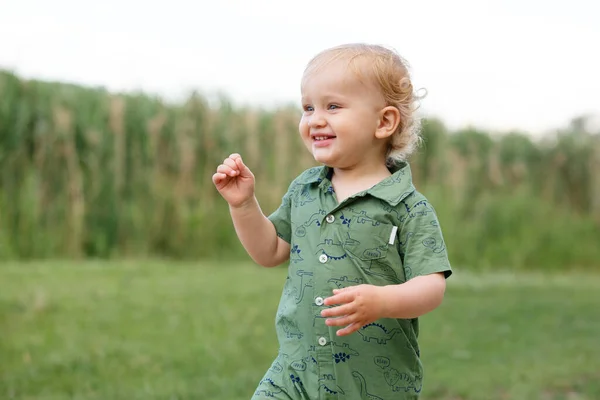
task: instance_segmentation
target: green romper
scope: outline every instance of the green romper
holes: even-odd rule
[[[399,284],[417,276],[443,272],[447,278],[452,272],[436,213],[424,196],[413,187],[409,165],[401,162],[390,171],[394,174],[367,190],[359,193],[338,204],[330,179],[332,171],[329,167],[316,167],[306,170],[292,182],[279,207],[269,218],[273,223],[279,236],[291,245],[288,274],[276,316],[276,330],[280,347],[278,355],[256,389],[252,399],[417,399],[422,388],[423,372],[417,339],[419,330],[418,319],[381,319],[347,336],[338,337],[335,332],[342,327],[328,327],[320,314],[324,299],[332,295],[333,289],[362,284],[384,285]]]

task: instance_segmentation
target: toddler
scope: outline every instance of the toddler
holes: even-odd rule
[[[262,211],[254,195],[254,176],[239,154],[231,154],[217,169],[212,181],[228,204],[235,229],[241,242],[254,261],[266,267],[277,266],[289,260],[287,277],[276,316],[276,330],[279,343],[279,353],[257,387],[252,399],[418,399],[422,389],[423,372],[418,341],[419,327],[418,317],[435,309],[442,302],[448,277],[452,272],[436,213],[428,200],[412,185],[410,165],[405,161],[419,142],[419,124],[414,114],[416,98],[406,65],[396,53],[381,46],[362,44],[349,44],[325,50],[309,61],[301,80],[302,114],[299,125],[299,133],[306,147],[321,166],[308,169],[293,180],[278,209],[267,217]]]

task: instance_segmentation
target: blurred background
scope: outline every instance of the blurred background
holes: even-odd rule
[[[390,1],[275,2],[266,0],[206,2],[172,1],[165,3],[108,0],[94,4],[63,0],[0,2],[0,392],[1,399],[248,399],[277,352],[273,320],[285,275],[285,266],[265,270],[252,263],[235,236],[226,205],[210,181],[215,168],[229,153],[240,152],[257,177],[257,196],[265,213],[274,211],[292,178],[315,163],[298,138],[300,76],[308,60],[321,49],[347,42],[371,42],[395,48],[410,64],[414,86],[428,92],[421,105],[424,144],[410,160],[416,186],[436,207],[454,270],[443,307],[423,317],[421,338],[426,375],[423,399],[600,399],[600,83],[600,56],[593,49],[600,40],[599,6],[584,0],[566,2],[469,1],[413,3]]]

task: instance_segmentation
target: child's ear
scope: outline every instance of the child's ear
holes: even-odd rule
[[[380,115],[379,122],[375,135],[379,139],[383,139],[387,138],[393,134],[396,130],[400,122],[400,114],[399,110],[395,107],[391,106],[387,106],[380,111]]]

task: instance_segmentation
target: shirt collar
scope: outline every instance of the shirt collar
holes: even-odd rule
[[[415,190],[412,181],[412,176],[410,166],[407,162],[400,162],[389,168],[392,175],[386,178],[363,193],[380,199],[387,202],[392,206],[395,206],[407,196]],[[298,182],[302,184],[313,184],[318,183],[320,187],[326,189],[331,186],[330,180],[331,168],[326,166],[310,168]]]

